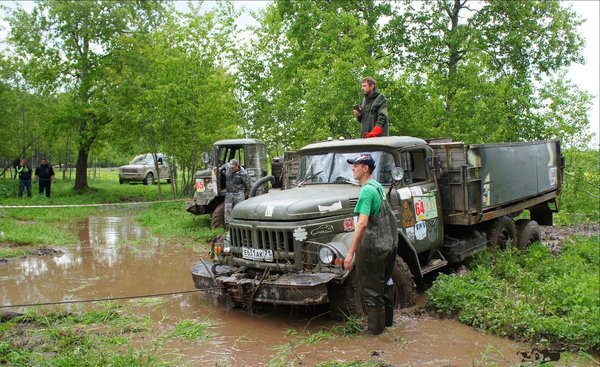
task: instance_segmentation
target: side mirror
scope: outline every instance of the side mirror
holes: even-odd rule
[[[202,161],[206,164],[208,164],[210,160],[210,157],[208,153],[207,152],[203,152],[201,155],[201,157]]]
[[[396,182],[400,182],[404,177],[404,171],[402,167],[394,167],[394,169],[392,171],[392,179]]]

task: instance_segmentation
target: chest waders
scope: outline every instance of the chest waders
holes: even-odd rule
[[[398,242],[397,225],[390,206],[383,193],[378,190],[381,196],[382,203],[378,214],[369,216],[368,224],[357,252],[356,267],[358,274],[360,292],[368,323],[367,332],[374,335],[382,333],[385,326],[391,326],[393,321],[394,287],[391,277],[394,268]]]

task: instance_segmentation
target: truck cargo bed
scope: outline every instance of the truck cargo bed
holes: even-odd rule
[[[560,143],[556,139],[546,141],[510,143],[500,144],[477,144],[471,145],[455,142],[430,142],[431,146],[440,160],[442,171],[439,181],[440,192],[442,199],[444,216],[446,224],[463,225],[472,225],[505,215],[512,214],[531,207],[554,200],[560,191],[562,177]]]

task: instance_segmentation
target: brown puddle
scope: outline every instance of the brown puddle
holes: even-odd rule
[[[7,263],[0,268],[3,292],[0,296],[0,304],[10,305],[95,299],[181,291],[194,289],[189,270],[197,255],[186,247],[163,243],[156,237],[151,236],[147,230],[137,224],[132,215],[91,217],[78,223],[74,229],[79,237],[79,245],[72,247],[61,247],[64,255],[54,257],[48,256],[40,257],[32,256]]]
[[[311,344],[301,343],[307,336],[340,324],[326,316],[318,317],[323,310],[304,312],[288,308],[262,309],[253,315],[244,310],[224,307],[199,293],[188,293],[162,298],[163,302],[157,305],[146,305],[132,301],[121,301],[134,309],[137,314],[151,316],[157,325],[153,330],[156,334],[171,330],[178,321],[188,319],[213,321],[209,341],[189,342],[179,338],[168,338],[161,342],[161,355],[164,359],[179,361],[192,366],[263,366],[271,364],[279,357],[286,362],[274,365],[313,366],[325,361],[381,360],[396,366],[514,366],[519,364],[518,351],[531,351],[531,346],[506,339],[487,335],[453,320],[441,320],[395,312],[395,325],[380,336],[359,335],[351,337],[336,336]],[[79,246],[62,248],[65,253],[58,257],[31,257],[13,261],[0,267],[0,280],[3,291],[0,295],[1,305],[9,305],[132,296],[194,290],[190,269],[200,256],[187,248],[161,240],[136,223],[132,214],[116,212],[114,216],[92,217],[79,223],[74,229],[79,234]],[[135,347],[152,349],[144,336],[133,342]],[[423,304],[426,298],[419,296],[419,304]]]

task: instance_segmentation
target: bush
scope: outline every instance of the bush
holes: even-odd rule
[[[428,292],[430,303],[436,311],[446,314],[457,315],[462,322],[499,335],[530,342],[548,341],[552,347],[589,350],[598,350],[600,346],[600,307],[597,300],[600,289],[600,256],[597,238],[585,239],[580,238],[566,246],[558,257],[541,244],[535,244],[525,253],[515,250],[482,253],[474,257],[470,264],[473,270],[465,276],[441,275]]]

